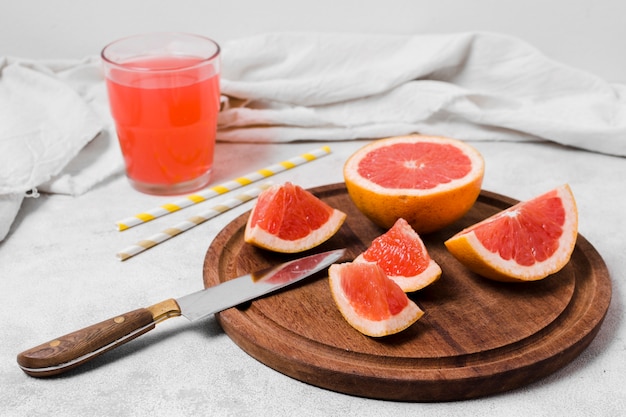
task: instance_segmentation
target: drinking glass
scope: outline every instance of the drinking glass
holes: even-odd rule
[[[127,177],[134,188],[142,192],[159,195],[169,195],[187,193],[206,186],[210,181],[213,163],[218,112],[220,107],[220,46],[212,40],[198,35],[180,33],[153,33],[132,36],[115,41],[104,47],[101,54],[104,68],[110,106],[125,164]]]

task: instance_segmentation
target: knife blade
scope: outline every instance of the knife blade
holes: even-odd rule
[[[27,374],[34,377],[46,377],[63,373],[80,365],[155,328],[156,324],[173,317],[183,316],[192,321],[199,320],[210,315],[258,298],[293,284],[322,270],[341,258],[346,249],[338,249],[297,259],[263,270],[241,276],[181,297],[177,299],[171,298],[148,307],[131,311],[47,342],[18,354],[17,361],[20,368]]]

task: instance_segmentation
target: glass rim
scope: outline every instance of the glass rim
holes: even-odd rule
[[[221,52],[221,47],[217,42],[210,38],[197,34],[182,32],[149,32],[145,33],[131,35],[114,40],[103,47],[100,54],[101,59],[107,64],[127,71],[142,72],[163,72],[184,70],[204,65],[218,58]],[[194,38],[197,40],[207,41],[215,46],[215,51],[209,57],[199,57],[200,61],[192,65],[186,65],[177,67],[157,69],[138,67],[129,67],[120,62],[113,59],[107,56],[107,51],[112,47],[126,41],[151,36],[176,36]],[[146,57],[152,56],[149,53]],[[177,56],[175,53],[171,56]]]

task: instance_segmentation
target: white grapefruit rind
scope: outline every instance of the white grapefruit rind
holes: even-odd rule
[[[308,235],[302,238],[294,240],[284,240],[266,231],[258,226],[251,226],[252,215],[249,216],[244,233],[244,240],[248,243],[270,250],[283,253],[298,253],[318,246],[332,237],[339,230],[346,218],[346,214],[338,209],[333,209],[333,213],[325,224],[321,227],[313,231]]]
[[[381,337],[397,333],[409,327],[423,316],[424,312],[410,299],[408,299],[408,304],[399,314],[382,321],[375,321],[364,318],[357,314],[343,290],[341,286],[341,269],[345,267],[348,263],[331,265],[328,271],[329,275],[329,284],[331,288],[331,293],[337,306],[345,320],[354,328],[365,335],[373,337]]]
[[[414,135],[407,135],[382,139],[371,143],[358,150],[353,156],[349,158],[344,167],[344,171],[355,185],[371,191],[378,194],[394,196],[396,195],[400,196],[404,195],[413,196],[424,196],[432,194],[438,194],[444,191],[456,189],[464,185],[474,182],[477,177],[482,177],[484,171],[485,165],[483,157],[477,150],[461,141],[445,137]],[[425,142],[441,144],[449,144],[461,149],[466,156],[471,160],[472,169],[464,177],[440,184],[433,188],[429,189],[423,189],[403,188],[395,189],[383,187],[365,178],[358,174],[358,167],[360,163],[372,150],[388,146],[399,143],[415,143],[417,142]]]
[[[492,268],[500,273],[521,281],[534,281],[542,279],[562,269],[569,261],[574,249],[578,234],[578,220],[576,203],[569,186],[565,184],[555,189],[560,197],[565,211],[575,215],[567,215],[562,229],[566,232],[560,237],[558,250],[549,258],[542,262],[538,262],[531,266],[523,266],[512,260],[504,260],[498,254],[486,249],[478,239],[473,229],[482,224],[489,222],[496,216],[505,215],[515,210],[518,205],[513,206],[460,232],[448,240],[465,239],[470,246],[474,249],[479,257]]]
[[[387,277],[395,282],[405,293],[417,291],[424,288],[438,280],[442,273],[440,266],[432,259],[430,259],[429,264],[425,270],[418,274],[413,276],[399,276],[387,275]],[[377,262],[365,260],[361,253],[353,262],[371,263],[375,263]]]
[[[392,229],[396,228],[400,232],[409,240],[413,242],[420,247],[421,251],[429,260],[428,266],[421,272],[412,276],[391,275],[387,272],[387,277],[393,280],[405,292],[413,292],[422,289],[438,280],[442,273],[440,266],[429,256],[427,248],[417,232],[402,218],[397,220]],[[376,261],[372,261],[366,260],[363,253],[356,257],[353,262],[360,262],[379,263]],[[372,244],[389,232],[389,231],[373,240]]]

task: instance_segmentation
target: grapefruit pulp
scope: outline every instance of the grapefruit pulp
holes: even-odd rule
[[[425,287],[436,281],[442,274],[441,268],[429,255],[426,247],[420,237],[404,219],[400,218],[387,232],[373,240],[368,249],[357,257],[353,262],[372,262],[378,264],[389,278],[393,280],[405,292],[416,291]]]
[[[332,264],[329,269],[329,282],[332,296],[342,315],[350,325],[363,334],[374,337],[379,337],[397,333],[407,328],[420,318],[424,313],[402,290],[396,283],[387,277],[382,269],[374,263],[353,263]]]
[[[479,195],[484,174],[484,160],[478,151],[466,143],[448,138],[417,135],[410,135],[381,139],[370,143],[357,151],[349,157],[344,166],[343,173],[349,196],[360,211],[378,225],[386,229],[390,229],[398,218],[404,218],[418,234],[434,232],[454,222],[464,215],[473,205]]]
[[[244,241],[261,248],[277,252],[288,253],[301,252],[316,247],[330,238],[338,231],[346,218],[346,214],[331,207],[308,191],[299,186],[288,182],[282,185],[274,185],[263,191],[259,196],[249,216],[244,233]]]
[[[495,280],[509,282],[533,281],[542,279],[560,270],[568,263],[576,244],[578,229],[578,217],[576,203],[570,187],[566,184],[525,202],[519,203],[459,232],[444,243],[450,253],[468,268],[479,275]]]

